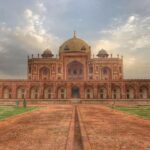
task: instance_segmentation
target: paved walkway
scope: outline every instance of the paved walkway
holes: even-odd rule
[[[39,111],[36,111],[22,115],[17,116],[0,122],[0,150],[62,150],[66,149],[67,139],[69,131],[69,127],[72,116],[72,106],[68,106],[54,105]]]
[[[97,105],[82,105],[78,107],[80,108],[79,109],[82,120],[90,146],[92,150],[150,150],[150,122],[149,120],[145,120],[137,117],[126,114],[122,112],[116,111],[103,106]]]
[[[4,121],[0,121],[0,150],[84,150],[124,150],[150,150],[150,121],[148,120],[141,119],[137,117],[128,115],[124,113],[110,109],[106,107],[98,105],[77,105],[76,107],[72,105],[51,105],[46,107],[41,110],[28,113],[9,118]]]

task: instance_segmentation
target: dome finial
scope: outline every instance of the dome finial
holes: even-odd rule
[[[76,31],[74,31],[74,36],[72,37],[76,38]]]

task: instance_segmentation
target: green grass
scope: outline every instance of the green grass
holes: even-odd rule
[[[18,108],[13,106],[0,106],[0,120],[4,119],[8,117],[16,115],[27,112],[30,112],[37,109],[37,107],[33,107],[21,108],[22,107]]]
[[[120,111],[128,112],[127,113],[135,115],[140,116],[147,119],[150,119],[150,106],[143,106],[129,107],[125,107],[117,106],[113,108]]]

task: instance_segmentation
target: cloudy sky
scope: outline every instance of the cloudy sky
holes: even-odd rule
[[[56,54],[58,53],[59,46],[67,39],[72,37],[74,29],[77,31],[77,36],[85,40],[92,48],[92,53],[95,54],[102,48],[107,50],[115,56],[119,54],[124,56],[124,68],[125,78],[150,78],[150,6],[150,0],[10,0],[0,0],[0,78],[26,78],[27,60],[27,55],[41,53],[44,49],[49,48]]]

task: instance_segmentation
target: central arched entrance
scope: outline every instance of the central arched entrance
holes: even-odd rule
[[[72,87],[72,98],[80,98],[80,89],[77,87]]]

